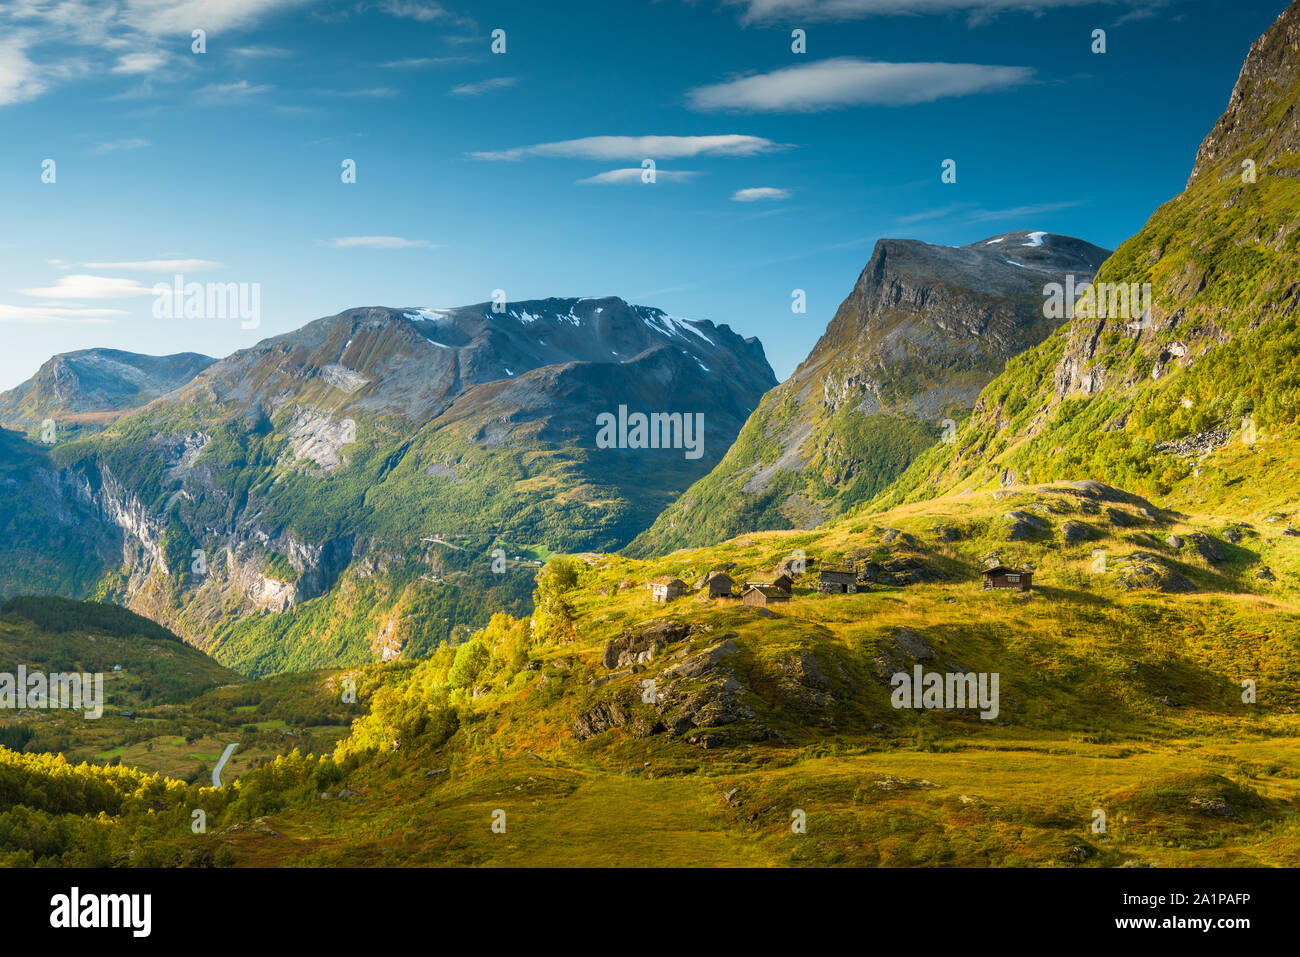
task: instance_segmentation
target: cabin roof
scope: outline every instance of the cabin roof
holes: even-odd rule
[[[651,580],[651,584],[656,585],[669,585],[676,583],[685,586],[685,582],[680,578],[673,576],[661,576]]]
[[[856,570],[846,566],[823,566],[820,572],[821,577],[849,576],[856,577]]]
[[[770,586],[749,584],[746,590],[746,594],[751,591],[757,592],[770,599],[789,599],[787,593],[780,589]]]
[[[986,576],[1003,573],[1029,575],[1033,575],[1033,569],[1001,565],[997,565],[983,570],[982,574]]]

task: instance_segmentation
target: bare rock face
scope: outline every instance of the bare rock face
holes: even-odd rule
[[[1266,137],[1257,141],[1255,160],[1257,166],[1263,166],[1286,154],[1300,151],[1300,115],[1293,109],[1276,118],[1265,111],[1279,96],[1295,89],[1300,82],[1300,7],[1292,3],[1279,16],[1276,22],[1251,47],[1230,97],[1227,108],[1200,146],[1187,186],[1191,187],[1203,175],[1240,175],[1240,170],[1232,167],[1217,169],[1225,160],[1233,159],[1241,144],[1263,132]]]

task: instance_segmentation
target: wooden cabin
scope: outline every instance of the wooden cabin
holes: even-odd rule
[[[859,589],[857,570],[845,566],[824,566],[820,571],[816,586],[818,592],[822,594],[849,594],[856,593]]]
[[[746,587],[769,588],[775,588],[784,592],[788,598],[793,588],[793,578],[788,574],[780,573],[772,577],[757,578],[746,581]]]
[[[706,575],[704,585],[710,598],[731,598],[735,582],[729,575],[722,571],[715,571]]]
[[[673,577],[660,577],[649,583],[652,594],[652,599],[657,602],[667,602],[686,595],[688,590],[686,583],[679,578]]]
[[[765,607],[770,604],[789,601],[790,593],[781,589],[768,585],[757,585],[749,584],[742,595],[742,602],[747,606]]]
[[[983,570],[983,586],[984,590],[995,589],[1009,589],[1026,592],[1031,588],[1033,569],[1008,566],[1000,564]]]

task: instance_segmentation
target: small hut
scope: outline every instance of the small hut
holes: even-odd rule
[[[672,577],[662,577],[653,580],[650,584],[653,600],[657,602],[667,602],[683,596],[687,593],[687,586],[680,578]]]
[[[789,593],[773,586],[765,585],[757,585],[749,584],[742,596],[742,601],[746,606],[765,607],[773,603],[788,602],[790,598]]]
[[[856,569],[844,566],[824,566],[820,571],[816,587],[818,592],[822,594],[851,594],[857,592],[859,587]]]
[[[983,570],[983,586],[984,590],[997,589],[1008,589],[1026,592],[1030,590],[1032,581],[1033,569],[1000,565],[999,564]]]
[[[706,575],[704,585],[710,598],[731,598],[735,582],[729,575],[722,571],[715,571]]]
[[[789,574],[779,573],[772,577],[761,577],[746,581],[746,587],[774,588],[784,592],[788,598],[793,588],[793,579]]]

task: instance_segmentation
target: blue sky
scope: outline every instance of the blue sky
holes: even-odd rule
[[[1249,45],[1285,7],[1283,0],[1112,0],[714,0],[495,2],[247,0],[74,0],[0,0],[0,330],[0,389],[17,385],[53,353],[100,345],[155,354],[192,350],[220,356],[354,305],[449,306],[487,300],[498,287],[511,299],[612,295],[759,336],[780,379],[807,354],[882,236],[958,245],[1014,229],[1048,229],[1114,248],[1183,187],[1199,142],[1223,109]],[[236,319],[155,319],[149,288],[179,272],[189,281],[260,283],[261,326],[243,330]],[[807,314],[791,313],[791,290],[807,290]],[[957,183],[941,183],[942,160],[957,160]],[[1093,29],[1105,29],[1107,53],[1091,53]],[[791,52],[794,28],[806,30],[807,53]],[[206,29],[206,53],[192,53],[193,29]],[[356,161],[356,183],[341,183],[343,160]],[[656,183],[640,181],[645,158],[656,161]],[[505,54],[490,52],[495,29],[505,30]],[[56,182],[42,183],[43,160],[55,160]]]

